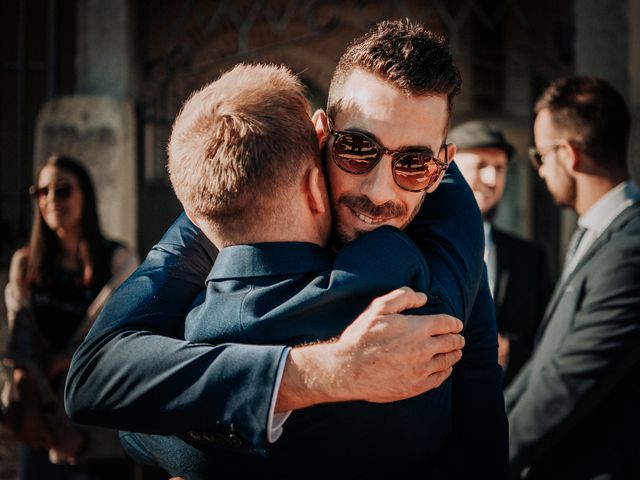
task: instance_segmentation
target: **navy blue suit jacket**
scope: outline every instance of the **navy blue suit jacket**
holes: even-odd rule
[[[193,437],[194,431],[212,447],[222,447],[249,453],[265,453],[268,447],[265,429],[277,366],[284,346],[232,343],[210,344],[190,342],[184,338],[184,316],[194,298],[200,292],[215,251],[199,231],[182,218],[170,230],[135,274],[118,289],[74,357],[67,384],[67,410],[76,421],[105,425],[125,430]],[[462,360],[455,369],[450,386],[454,448],[460,465],[466,465],[481,476],[483,471],[495,478],[501,476],[506,465],[506,424],[500,388],[500,372],[496,362],[496,329],[490,296],[482,275],[482,228],[479,214],[471,193],[456,168],[452,167],[440,188],[427,200],[408,232],[427,259],[433,281],[427,293],[434,301],[439,298],[451,311],[440,310],[468,320],[465,328],[466,344]],[[480,295],[476,297],[481,279]]]
[[[401,232],[390,227],[383,227],[359,238],[342,249],[333,262],[327,250],[312,244],[291,242],[232,246],[221,251],[207,280],[206,300],[191,311],[185,323],[185,338],[190,341],[219,344],[224,342],[297,345],[306,342],[327,340],[341,333],[368,305],[373,295],[381,295],[406,284],[419,291],[431,291],[433,296],[430,307],[419,312],[440,311],[452,312],[451,306],[442,304],[443,295],[431,287],[424,258],[411,241]],[[172,474],[190,478],[211,478],[216,475],[258,473],[269,478],[295,476],[301,465],[314,465],[315,474],[323,477],[334,471],[348,477],[355,474],[377,475],[391,465],[388,459],[394,459],[393,470],[418,470],[423,474],[432,471],[434,460],[439,460],[451,440],[451,380],[442,386],[411,400],[384,404],[350,402],[318,406],[295,411],[286,422],[283,436],[268,448],[268,459],[230,451],[218,442],[187,435],[180,449],[179,439],[139,434],[133,443],[130,434],[123,438],[130,451],[136,454],[141,444],[146,450],[143,456],[133,455],[142,461],[152,454],[157,463]],[[371,255],[374,251],[385,255]]]

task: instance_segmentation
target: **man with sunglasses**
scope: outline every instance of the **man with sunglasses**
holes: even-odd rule
[[[113,301],[75,358],[68,386],[68,407],[77,419],[105,423],[124,429],[171,434],[193,431],[201,440],[237,451],[265,452],[271,432],[267,419],[275,412],[301,409],[330,402],[356,400],[391,402],[418,396],[432,387],[410,358],[417,330],[376,330],[363,314],[334,342],[297,347],[289,351],[279,347],[189,345],[169,337],[181,337],[182,316],[205,279],[210,249],[192,238],[201,234],[182,228],[165,239],[156,251],[155,265],[162,264],[164,274],[151,288],[141,289],[142,274],[120,291],[119,306]],[[458,452],[460,461],[448,465],[449,456],[440,458],[445,465],[492,478],[501,477],[504,455],[504,429],[495,326],[485,277],[476,299],[482,268],[482,231],[470,192],[459,187],[459,172],[452,173],[463,199],[445,194],[416,218],[427,192],[433,192],[455,147],[443,145],[452,99],[460,85],[455,66],[447,78],[430,79],[428,84],[404,84],[404,76],[387,80],[389,64],[365,65],[375,45],[392,45],[404,37],[405,50],[390,52],[391,62],[405,61],[404,69],[417,61],[428,67],[439,67],[421,49],[433,49],[446,70],[452,61],[441,40],[423,28],[402,22],[384,22],[349,49],[335,75],[329,99],[329,119],[321,112],[314,117],[321,143],[328,139],[330,161],[326,162],[336,225],[336,236],[342,243],[385,224],[404,229],[414,217],[415,236],[432,255],[440,288],[429,292],[433,301],[451,305],[451,313],[467,321],[465,353],[453,381],[445,386],[451,396],[453,443],[448,453]],[[138,335],[147,338],[156,351],[171,350],[173,358],[166,377],[163,356],[142,355],[136,350],[136,365],[115,365],[112,358],[132,348],[145,348]],[[137,388],[125,392],[112,387],[108,396],[87,394],[101,391],[99,380],[124,373]],[[461,213],[459,224],[438,230],[448,204]],[[383,303],[373,303],[370,318],[396,314]],[[156,412],[169,406],[171,414],[159,425]],[[359,375],[340,380],[341,364]],[[178,300],[172,305],[156,305],[165,294]],[[420,222],[430,224],[428,238],[420,238]],[[122,306],[127,300],[136,302],[122,319]],[[399,439],[409,453],[412,449],[411,438]],[[407,369],[397,370],[397,359],[406,358]],[[420,422],[409,409],[403,421]],[[384,351],[378,359],[370,345],[379,345]],[[180,269],[180,282],[172,282],[171,275]],[[408,325],[404,316],[395,316],[393,321]],[[165,252],[189,253],[178,258]],[[93,387],[81,390],[86,381],[91,381]],[[236,363],[231,367],[224,357]]]
[[[578,76],[555,80],[543,93],[535,107],[533,162],[555,202],[578,212],[578,227],[568,249],[563,271],[543,317],[532,356],[505,392],[510,428],[511,477],[533,479],[621,479],[640,478],[640,460],[637,435],[640,428],[640,252],[640,189],[629,177],[627,166],[627,147],[630,129],[630,114],[622,96],[605,81],[594,77]]]

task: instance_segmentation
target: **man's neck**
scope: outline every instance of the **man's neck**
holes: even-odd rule
[[[312,243],[324,247],[326,242],[323,242],[318,234],[311,232],[293,232],[286,229],[281,230],[266,226],[262,229],[258,228],[254,228],[250,231],[241,233],[234,235],[219,229],[215,229],[202,225],[201,227],[206,236],[219,249],[234,245],[243,245],[263,243],[296,242]]]
[[[481,212],[482,217],[484,222],[492,223],[496,215],[498,206],[497,204],[492,207],[486,210]]]
[[[628,174],[614,175],[606,177],[591,175],[585,175],[576,179],[577,184],[575,209],[578,215],[583,215],[599,200],[607,193],[622,182],[628,180]]]

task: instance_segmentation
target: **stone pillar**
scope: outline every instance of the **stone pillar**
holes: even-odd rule
[[[136,48],[134,37],[135,16],[134,3],[127,0],[79,0],[78,7],[77,79],[76,92],[81,94],[104,95],[120,98],[136,96],[137,71]]]
[[[576,34],[575,38],[576,58],[576,73],[581,74],[592,74],[603,78],[608,81],[626,97],[628,97],[629,79],[629,57],[628,2],[634,0],[574,0]]]
[[[604,2],[599,0],[575,0],[576,50],[576,71],[580,74],[592,74],[607,79],[627,99],[632,115],[632,129],[629,150],[630,171],[636,181],[640,180],[640,6],[640,0],[612,0]]]
[[[628,12],[629,58],[628,66],[629,80],[629,100],[632,116],[632,128],[629,154],[630,171],[633,178],[640,184],[640,0],[628,0]]]
[[[76,95],[50,99],[39,112],[35,132],[34,171],[41,162],[54,152],[70,154],[85,163],[92,176],[96,190],[100,219],[105,234],[122,241],[136,251],[138,246],[138,227],[137,126],[133,99],[136,93],[137,64],[135,60],[134,27],[134,2],[123,0],[78,0],[76,81]]]
[[[598,76],[607,80],[623,95],[628,102],[634,118],[635,127],[631,130],[630,163],[632,173],[637,180],[639,176],[640,134],[639,116],[640,110],[640,75],[639,62],[640,48],[639,44],[640,12],[639,0],[575,0],[574,6],[576,35],[576,73],[581,74],[589,74]],[[575,215],[567,214],[563,216],[563,244],[566,244],[575,224]]]

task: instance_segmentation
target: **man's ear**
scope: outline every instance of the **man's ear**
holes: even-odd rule
[[[323,171],[315,165],[308,170],[306,177],[306,195],[309,208],[312,213],[323,214],[329,209],[329,203],[326,183]]]
[[[447,159],[449,164],[453,161],[455,160],[455,156],[457,151],[457,148],[455,144],[451,143],[452,144],[447,144],[446,148],[447,150]]]
[[[185,209],[185,213],[189,219],[196,227],[200,228],[200,225],[195,216],[189,211]]]
[[[579,149],[569,142],[563,140],[558,150],[557,154],[560,161],[568,172],[572,174],[575,173],[583,173],[586,167],[582,153]]]
[[[447,144],[446,148],[447,150],[447,159],[449,166],[455,158],[456,150],[456,144]],[[438,187],[444,177],[444,174],[441,174],[439,178],[434,185],[433,185],[425,192],[428,194],[433,193]]]
[[[326,113],[321,109],[317,109],[312,116],[312,121],[315,128],[319,146],[321,150],[325,142],[329,133],[328,123]]]

